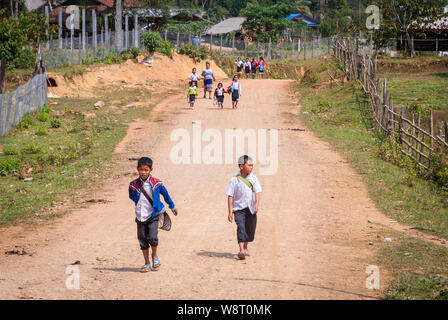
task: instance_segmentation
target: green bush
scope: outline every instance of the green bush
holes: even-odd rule
[[[37,113],[36,118],[41,122],[47,122],[49,118],[49,114],[45,112],[41,111],[42,112]]]
[[[50,124],[51,127],[54,128],[60,128],[62,126],[62,122],[58,119],[54,118],[56,119],[51,119]]]
[[[168,41],[162,40],[158,49],[156,50],[159,52],[171,58],[172,58],[173,54],[173,45]]]
[[[1,159],[0,162],[0,175],[4,176],[10,174],[16,174],[19,172],[21,163],[20,159],[13,157],[15,158],[9,158]]]
[[[142,34],[142,40],[143,44],[150,54],[151,54],[157,51],[157,50],[161,45],[163,41],[159,34],[151,32],[146,32]]]
[[[33,123],[33,117],[31,115],[27,114],[25,115],[24,115],[22,119],[19,123],[17,127],[17,128],[21,130],[26,129],[28,129]]]
[[[38,146],[34,144],[32,144],[23,148],[21,151],[24,154],[36,154],[40,153],[42,149]]]
[[[5,155],[18,155],[19,153],[19,152],[16,147],[12,146],[6,146],[3,151]]]
[[[57,26],[52,25],[48,26],[45,22],[45,16],[39,12],[20,12],[18,19],[14,20],[7,12],[7,9],[0,9],[0,59],[5,58],[7,62],[7,69],[18,68],[28,68],[34,66],[37,44],[39,42],[44,43],[48,37],[47,34],[57,36],[56,32]]]
[[[204,59],[208,57],[210,53],[208,49],[204,46],[202,46],[199,48],[193,45],[189,44],[183,46],[178,49],[178,53],[181,54],[186,55],[193,59],[194,61],[199,62]]]
[[[46,135],[47,133],[45,128],[41,126],[42,127],[37,128],[35,132],[36,135],[41,136]]]
[[[316,113],[325,113],[329,111],[332,107],[331,103],[329,101],[325,100],[321,101],[320,101],[318,105],[316,107],[312,107],[311,110],[311,112]]]

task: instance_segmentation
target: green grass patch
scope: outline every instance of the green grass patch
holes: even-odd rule
[[[35,217],[44,218],[58,216],[49,213],[51,207],[66,201],[75,202],[80,191],[85,190],[110,173],[116,161],[112,156],[114,148],[126,133],[127,124],[138,117],[147,118],[149,112],[156,103],[162,99],[161,95],[153,96],[147,89],[131,89],[119,90],[112,88],[100,89],[101,96],[94,98],[72,98],[50,99],[50,107],[22,119],[23,124],[0,139],[3,151],[0,155],[0,220],[0,227],[13,223],[31,221]],[[124,107],[138,100],[143,101],[151,98],[151,104],[130,108]],[[95,110],[94,105],[99,100],[105,101],[104,107]],[[115,100],[120,100],[120,104],[111,109],[111,103]],[[25,182],[23,178],[32,178],[32,182]],[[46,116],[46,122],[42,117]]]
[[[415,238],[405,237],[397,233],[392,234],[394,241],[386,244],[378,257],[378,263],[387,268],[393,271],[394,281],[384,293],[384,298],[397,300],[448,300],[448,248]]]

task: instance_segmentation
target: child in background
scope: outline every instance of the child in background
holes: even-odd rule
[[[263,75],[266,69],[266,64],[263,58],[264,57],[260,57],[259,64],[259,78],[262,79],[263,79]]]
[[[249,78],[251,70],[251,64],[248,57],[247,59],[246,57],[246,60],[244,64],[244,68],[246,77],[247,80]]]
[[[188,101],[190,104],[190,106],[193,110],[194,106],[196,95],[198,95],[198,91],[196,86],[193,81],[190,81],[190,86],[187,93]]]
[[[256,58],[253,58],[251,64],[252,75],[252,79],[255,79],[256,77],[256,73],[258,68],[258,64],[255,59]]]
[[[216,89],[215,88],[214,96],[217,101],[218,105],[218,109],[219,107],[222,109],[223,109],[224,93],[228,93],[227,92],[223,87],[223,85],[222,83],[218,83],[218,85]]]
[[[237,60],[236,62],[235,60],[235,64],[237,68],[237,75],[240,80],[242,73],[242,71],[244,63],[241,59],[241,57],[238,57]]]
[[[235,109],[238,107],[238,101],[242,94],[242,88],[241,83],[236,75],[233,78],[233,80],[230,86],[229,85],[228,93],[232,95],[232,108]]]

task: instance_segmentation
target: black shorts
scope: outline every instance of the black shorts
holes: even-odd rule
[[[257,70],[258,69],[252,69],[252,73],[255,74],[256,74]]]
[[[257,222],[257,215],[250,212],[249,208],[245,208],[245,209],[234,211],[234,219],[237,225],[237,239],[238,243],[245,242],[250,242],[254,241],[255,234]]]
[[[190,103],[194,103],[195,101],[195,97],[197,96],[193,95],[189,95],[189,99]]]
[[[152,217],[145,221],[146,222],[141,222],[136,219],[135,220],[137,224],[137,235],[139,242],[141,250],[149,249],[149,246],[156,247],[158,246],[158,224],[159,216],[155,217]]]
[[[224,99],[224,95],[220,96],[216,96],[217,102],[221,104],[223,103]]]
[[[249,68],[245,68],[245,73],[248,74],[249,74],[251,70]]]
[[[235,102],[239,100],[239,92],[240,91],[236,90],[232,92],[232,102]]]

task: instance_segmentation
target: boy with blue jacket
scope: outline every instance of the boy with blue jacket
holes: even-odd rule
[[[153,161],[147,157],[143,157],[138,160],[137,169],[139,174],[139,178],[131,182],[129,186],[129,198],[134,201],[137,227],[137,235],[144,258],[146,264],[141,267],[141,272],[146,272],[151,271],[149,257],[149,247],[151,247],[152,255],[152,270],[157,271],[161,263],[157,255],[158,237],[159,216],[167,211],[160,199],[161,194],[175,216],[178,212],[175,205],[161,181],[151,176]]]

